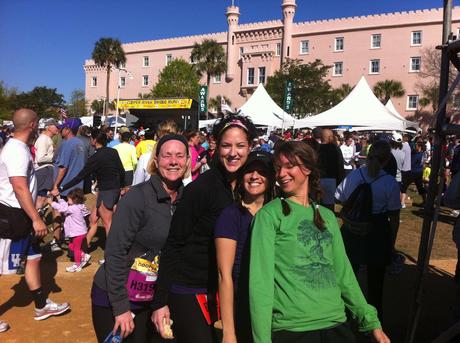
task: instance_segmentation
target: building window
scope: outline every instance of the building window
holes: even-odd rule
[[[214,76],[214,83],[221,83],[221,74],[218,74]]]
[[[309,41],[307,40],[303,41],[301,41],[300,46],[300,53],[303,54],[308,54],[309,52]]]
[[[342,76],[343,74],[343,62],[336,62],[334,63],[333,72],[333,76]]]
[[[378,59],[374,59],[376,60],[371,60],[370,63],[369,70],[369,74],[379,74],[380,72],[380,60]]]
[[[344,49],[344,38],[342,37],[337,37],[336,39],[335,37],[334,51],[343,51]]]
[[[280,56],[281,54],[281,43],[276,43],[276,47],[275,56]]]
[[[418,95],[409,95],[407,99],[407,110],[417,110],[418,104]]]
[[[191,55],[190,59],[190,63],[192,64],[196,64],[198,62],[196,56],[192,55]]]
[[[240,53],[240,56],[239,56],[241,59],[244,53],[244,47],[240,47],[240,51],[239,49]]]
[[[143,59],[143,67],[148,67],[149,65],[149,56],[144,56]]]
[[[371,37],[371,48],[374,49],[381,48],[381,34],[372,34]]]
[[[97,77],[95,76],[94,75],[91,79],[91,87],[97,87]]]
[[[411,57],[410,66],[410,72],[419,72],[421,69],[421,57]]]
[[[149,76],[147,75],[143,75],[142,80],[142,86],[144,87],[149,85]]]
[[[166,65],[169,65],[171,63],[172,59],[172,54],[167,54],[166,57]]]
[[[126,86],[126,79],[123,75],[121,78],[120,76],[119,85],[122,89],[123,88]]]
[[[247,84],[250,85],[254,85],[254,76],[255,72],[254,68],[248,68],[247,80]]]
[[[259,85],[260,83],[265,84],[266,78],[266,68],[264,67],[259,67]]]
[[[422,44],[422,31],[414,31],[412,32],[411,33],[411,45],[413,46],[417,46]]]

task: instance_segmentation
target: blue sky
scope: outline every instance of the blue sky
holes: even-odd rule
[[[44,86],[55,88],[69,100],[71,92],[76,89],[84,89],[84,77],[83,64],[85,59],[90,58],[94,44],[100,37],[110,37],[117,38],[124,42],[129,42],[221,31],[226,31],[225,9],[232,0],[132,0],[128,1],[110,0],[0,0],[0,80],[4,81],[8,87],[14,87],[21,91],[28,91],[37,86]],[[298,7],[295,21],[302,21],[418,9],[442,7],[443,0],[378,0],[373,1],[361,0],[340,0],[319,1],[297,0]],[[241,17],[239,22],[244,23],[281,18],[280,0],[234,0],[240,7]],[[460,0],[454,0],[454,5],[460,5]]]

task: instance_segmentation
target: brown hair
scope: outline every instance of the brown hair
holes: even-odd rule
[[[377,177],[381,170],[388,162],[391,156],[391,149],[390,144],[382,140],[380,140],[371,145],[367,158],[366,164],[368,171],[368,175],[372,178]]]
[[[314,214],[313,222],[322,232],[326,228],[325,223],[321,216],[317,203],[321,201],[320,174],[319,170],[317,167],[317,155],[311,146],[301,141],[287,141],[282,144],[275,150],[274,157],[274,161],[279,161],[281,155],[285,156],[293,165],[298,165],[299,161],[306,168],[310,170],[310,174],[308,180],[309,193],[313,199],[310,199]],[[290,208],[288,203],[282,198],[281,198],[283,210],[283,214],[286,216],[290,214]]]
[[[172,120],[166,120],[161,122],[158,126],[157,133],[158,139],[167,134],[177,134],[179,130],[176,122]]]
[[[73,204],[83,204],[85,201],[86,199],[83,190],[79,188],[76,188],[69,192],[67,196],[69,198],[75,203]]]

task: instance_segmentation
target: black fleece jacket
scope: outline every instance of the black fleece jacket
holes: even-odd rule
[[[222,210],[234,201],[234,195],[230,185],[226,180],[221,167],[217,166],[202,174],[198,179],[186,187],[182,201],[178,205],[172,219],[170,232],[161,256],[159,275],[155,297],[152,305],[153,309],[158,309],[168,304],[168,298],[170,290],[172,284],[193,288],[207,288],[209,292],[217,289],[217,273],[216,258],[213,235],[215,223]]]

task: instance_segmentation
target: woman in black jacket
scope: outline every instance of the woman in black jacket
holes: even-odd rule
[[[153,286],[155,285],[159,254],[168,236],[171,218],[177,203],[181,200],[183,190],[182,179],[190,167],[190,160],[187,141],[181,136],[175,135],[165,135],[158,141],[148,165],[148,171],[152,176],[149,180],[132,187],[121,200],[115,213],[110,233],[107,240],[105,254],[105,263],[96,273],[91,293],[92,303],[93,324],[99,342],[103,342],[110,332],[116,333],[119,329],[121,335],[125,338],[124,342],[150,342],[155,332],[150,321],[151,310],[149,305],[154,294]],[[141,279],[143,271],[146,279]]]
[[[160,334],[165,337],[164,323],[170,324],[170,316],[174,322],[172,329],[178,343],[191,342],[209,343],[215,341],[212,325],[215,320],[215,298],[217,287],[217,272],[213,233],[215,223],[222,210],[233,202],[238,170],[245,164],[250,150],[250,144],[255,136],[255,127],[248,118],[236,115],[225,118],[213,126],[213,134],[217,143],[215,165],[185,189],[183,201],[178,205],[172,220],[170,232],[163,252],[156,293],[153,303],[152,321]],[[205,303],[209,305],[209,313],[206,309]]]
[[[97,220],[101,218],[107,235],[111,225],[114,208],[118,202],[120,195],[120,191],[124,184],[125,172],[117,151],[111,148],[106,147],[108,138],[106,134],[95,127],[91,133],[91,144],[95,147],[96,151],[87,161],[84,167],[76,177],[63,186],[59,187],[59,191],[61,192],[77,184],[92,174],[96,176],[98,191],[96,207],[92,212],[90,218],[90,229],[87,235],[87,242],[89,245],[97,230]]]

